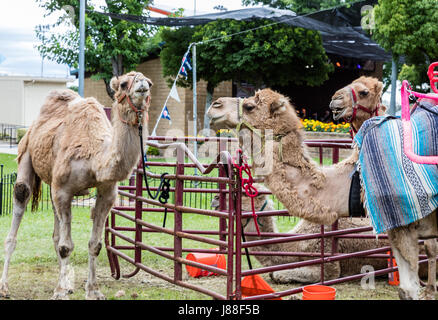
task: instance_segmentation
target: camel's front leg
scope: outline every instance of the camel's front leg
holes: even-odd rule
[[[434,239],[430,239],[425,241],[424,245],[425,249],[428,259],[428,279],[424,296],[425,300],[435,300],[436,288],[436,265],[437,245],[435,237]]]
[[[400,277],[399,297],[403,300],[419,300],[419,290],[420,288],[418,272],[418,252],[419,254],[418,238],[417,234],[412,226],[401,227],[390,230],[387,232],[398,268]]]
[[[54,291],[53,299],[68,299],[68,294],[72,293],[71,272],[69,257],[73,250],[74,246],[71,236],[71,202],[73,197],[71,193],[56,187],[52,186],[52,199],[56,216],[55,219],[55,225],[53,238],[59,261],[60,271],[58,284]]]
[[[89,274],[86,286],[86,299],[105,299],[105,297],[99,290],[96,279],[96,260],[102,247],[102,234],[106,218],[116,198],[116,184],[97,188],[97,196],[95,208],[92,209],[91,217],[93,221],[93,225],[91,237],[89,243]]]
[[[59,250],[60,230],[59,232],[60,227],[60,223],[56,209],[52,199],[52,204],[54,215],[54,229],[52,237],[54,244],[55,251],[58,257],[58,262],[60,270],[61,268],[62,262],[62,258],[60,255]],[[67,277],[64,278],[64,283],[58,287],[60,288],[64,288],[69,294],[73,293],[74,289],[74,269],[70,264],[69,257],[67,257],[65,262],[67,265]]]

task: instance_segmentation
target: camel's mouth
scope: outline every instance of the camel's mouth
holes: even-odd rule
[[[145,96],[149,91],[149,89],[145,87],[143,87],[143,86],[139,88],[134,91],[136,95],[137,94],[143,96]]]
[[[333,119],[336,121],[342,118],[345,114],[347,110],[342,104],[342,103],[336,100],[332,100],[329,106],[331,110],[333,115]]]
[[[330,109],[332,110],[333,118],[336,121],[342,118],[346,112],[346,109],[344,108],[340,109]]]
[[[221,115],[217,116],[210,118],[210,125],[214,125],[216,122],[224,117],[224,115]]]

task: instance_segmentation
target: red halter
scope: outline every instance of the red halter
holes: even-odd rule
[[[143,107],[139,109],[132,103],[131,99],[127,93],[129,92],[134,82],[138,75],[137,73],[134,77],[135,78],[130,78],[129,83],[129,84],[126,90],[118,99],[118,103],[120,103],[126,98],[128,103],[132,110],[137,114],[136,122],[133,124],[136,125],[139,123],[139,115],[146,110],[145,115],[146,119],[146,123],[149,120],[148,115],[148,111],[147,113],[146,106],[151,103],[150,102],[151,97],[147,96],[145,103],[141,106]],[[119,112],[119,117],[122,122],[126,124],[128,123],[127,121],[122,119],[120,116],[120,109]]]
[[[345,119],[350,125],[351,129],[350,134],[353,139],[353,133],[357,133],[357,129],[355,129],[352,123],[356,118],[357,110],[359,109],[373,116],[373,115],[378,116],[378,111],[380,107],[380,103],[378,103],[374,110],[372,110],[357,103],[357,97],[355,92],[353,88],[349,87],[351,91],[352,106],[353,112],[352,117],[351,115],[350,119]]]

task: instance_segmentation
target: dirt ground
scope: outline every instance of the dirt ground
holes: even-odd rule
[[[108,300],[209,300],[211,297],[167,282],[142,271],[132,278],[116,280],[111,277],[109,266],[99,266],[97,271],[99,287]],[[58,279],[58,264],[40,263],[33,264],[21,263],[11,265],[9,281],[10,300],[46,300],[51,298]],[[397,287],[388,284],[387,278],[375,280],[375,289],[363,289],[359,281],[341,284],[332,286],[337,289],[336,300],[398,300]],[[198,285],[221,294],[226,295],[226,278],[222,276],[215,276],[196,278],[190,278],[184,269],[184,280],[192,284]],[[69,296],[71,300],[82,300],[85,296],[85,284],[87,277],[87,264],[75,265],[75,292]],[[280,285],[273,283],[266,273],[263,277],[274,290],[281,291],[301,286],[300,284]],[[285,296],[282,300],[301,300],[302,293],[291,296]],[[124,263],[122,267],[122,274],[130,273],[134,268]]]

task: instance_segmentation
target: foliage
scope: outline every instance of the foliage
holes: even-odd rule
[[[234,131],[230,129],[219,129],[216,133],[216,135],[217,137],[236,138],[236,135]]]
[[[23,137],[27,131],[28,130],[24,128],[20,128],[18,129],[17,130],[17,143],[21,142],[20,141]]]
[[[327,123],[322,122],[320,121],[308,119],[301,119],[301,124],[302,124],[305,131],[322,132],[331,132],[344,133],[348,133],[350,129],[350,124],[348,123],[343,122],[339,124],[334,124],[333,122]]]
[[[162,49],[160,55],[163,72],[163,76],[168,77],[166,80],[170,87],[174,81],[174,77],[178,71],[181,65],[182,58],[191,42],[194,31],[194,28],[190,27],[184,27],[175,29],[165,28],[160,30],[161,37],[165,44]],[[192,73],[188,71],[188,76],[187,80],[181,77],[178,80],[177,84],[182,87],[191,87],[192,83]],[[198,60],[196,64],[199,64]]]
[[[318,32],[278,24],[274,25],[268,20],[251,21],[219,20],[196,28],[181,28],[174,31],[168,30],[162,34],[163,39],[166,43],[161,54],[163,66],[163,72],[165,76],[173,76],[179,68],[182,56],[186,50],[190,42],[204,42],[197,45],[197,78],[206,80],[211,88],[215,88],[220,82],[228,80],[250,81],[256,85],[264,84],[268,86],[294,84],[318,85],[328,79],[328,73],[334,70],[328,59],[322,46],[322,41]],[[189,78],[178,81],[178,85],[191,86],[191,74]],[[226,36],[254,28],[256,30],[228,37]],[[207,41],[215,38],[223,39],[212,41]]]
[[[263,83],[268,86],[294,84],[304,84],[312,86],[318,85],[328,79],[328,74],[332,69],[324,50],[319,32],[277,24],[273,26],[271,21],[262,20],[256,21],[229,21],[219,20],[198,28],[193,37],[193,41],[204,41],[252,29],[254,30],[216,41],[205,42],[199,46],[199,71],[202,77],[215,85],[224,80],[233,79],[243,81],[250,81],[256,85]]]
[[[288,9],[293,11],[299,14],[304,14],[320,10],[328,9],[333,7],[350,3],[356,2],[358,0],[242,0],[242,5],[255,5],[259,4],[268,5],[275,8],[284,9]]]
[[[428,82],[426,73],[428,65],[433,61],[438,60],[438,43],[434,40],[438,39],[438,30],[436,26],[438,23],[438,2],[434,0],[413,1],[401,0],[379,0],[378,4],[375,8],[375,19],[376,27],[373,33],[374,39],[385,49],[392,52],[393,56],[397,59],[402,56],[406,59],[406,64],[400,72],[399,79],[406,79],[413,84],[420,85],[425,82]]]
[[[151,146],[149,146],[147,151],[146,153],[147,155],[158,156],[160,155],[160,152],[158,148]]]
[[[107,85],[107,91],[110,97],[112,93],[108,83],[112,77],[120,75],[135,68],[147,54],[148,49],[157,44],[158,39],[150,38],[150,34],[156,28],[141,24],[136,24],[121,20],[115,19],[93,12],[94,10],[98,11],[139,15],[145,14],[144,8],[149,4],[150,0],[105,0],[106,6],[97,7],[89,0],[85,22],[86,29],[85,50],[85,69],[92,74],[94,79],[103,79]],[[67,8],[74,8],[74,15],[70,17],[62,16],[52,25],[40,25],[35,28],[36,34],[41,43],[37,47],[41,55],[50,60],[76,68],[78,67],[79,42],[79,0],[36,0],[40,7],[46,10],[45,16],[55,16]]]

